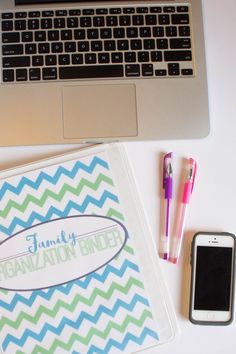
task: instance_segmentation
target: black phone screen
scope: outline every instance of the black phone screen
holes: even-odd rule
[[[233,252],[232,248],[226,247],[197,246],[196,263],[195,291],[194,298],[194,310],[229,311],[230,307],[231,276],[232,264],[232,258]]]

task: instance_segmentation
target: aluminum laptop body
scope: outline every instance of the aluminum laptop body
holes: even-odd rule
[[[15,5],[15,0],[1,0],[0,6],[1,16],[1,58],[0,85],[0,146],[120,141],[203,138],[209,133],[209,117],[202,10],[201,0],[183,1],[106,1],[68,2],[58,1],[49,3],[25,0],[26,4]],[[47,29],[43,31],[34,27],[35,23],[49,24],[47,19],[32,19],[33,15],[42,13],[46,16],[52,12],[56,13],[60,20],[54,20],[60,28],[62,22],[70,24],[71,29],[63,29],[63,34],[76,33],[77,38],[72,38],[73,44],[65,45],[68,50],[62,49],[57,62],[50,62],[56,56],[47,54],[48,67],[39,69],[41,55],[31,51],[40,46],[44,49],[48,46],[60,50],[59,45],[51,38],[49,45],[44,42],[48,41],[49,31],[54,35],[54,31]],[[176,41],[176,33],[181,31],[186,27],[184,21],[187,15],[171,14],[174,8],[181,12],[188,5],[188,12],[190,33]],[[93,35],[115,32],[117,37],[101,44],[100,40],[91,40]],[[171,42],[176,55],[184,56],[179,65],[165,46],[165,41]],[[34,36],[46,36],[41,44],[37,43],[32,45],[27,40],[29,33]],[[168,40],[160,39],[159,27],[169,34]],[[77,37],[84,31],[91,36],[87,42]],[[149,21],[147,26],[141,30],[138,22],[140,18]],[[73,15],[72,23],[64,21],[63,17],[66,12]],[[78,61],[76,68],[71,69],[68,59]],[[128,34],[128,39],[118,38],[121,32]],[[25,58],[33,63],[31,68],[26,67]],[[83,47],[88,42],[92,49],[92,53]],[[105,22],[109,22],[111,28],[101,29]],[[136,46],[144,42],[144,47],[136,51]],[[190,41],[191,43],[191,63],[188,57]],[[127,61],[123,64],[117,64],[121,57]],[[88,19],[92,24],[92,28],[86,29]],[[156,23],[156,18],[164,20],[164,24]],[[112,59],[112,64],[105,63],[108,57]],[[82,46],[82,54],[78,52],[78,46]],[[104,62],[97,73],[97,65]],[[134,57],[138,58],[138,64],[133,63]],[[88,64],[79,64],[81,58]],[[114,19],[119,29],[114,29]],[[165,24],[166,17],[172,20]],[[59,70],[57,76],[50,76]],[[19,28],[22,24],[30,27]],[[69,52],[74,45],[74,53]],[[75,19],[78,26],[73,27]],[[114,67],[116,74],[110,72]],[[123,47],[126,42],[129,48]],[[165,59],[161,62],[159,56]],[[27,12],[27,19],[23,18]],[[140,32],[144,38],[140,39]],[[118,53],[123,48],[123,53]]]

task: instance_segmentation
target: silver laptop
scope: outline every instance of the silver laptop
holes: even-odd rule
[[[0,0],[1,30],[0,113],[0,146],[19,145],[106,142],[114,141],[199,138],[207,135],[209,131],[208,101],[201,0],[183,1],[172,0],[166,1],[74,1],[69,2],[61,0]]]

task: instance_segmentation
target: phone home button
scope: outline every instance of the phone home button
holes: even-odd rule
[[[207,320],[212,321],[215,319],[215,313],[213,312],[207,312],[206,316],[207,318]]]

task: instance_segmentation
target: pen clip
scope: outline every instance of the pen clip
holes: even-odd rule
[[[172,179],[173,175],[172,160],[172,156],[173,156],[172,152],[171,152],[164,155],[163,164],[163,188],[165,191],[165,198],[166,198],[170,199],[172,196]]]
[[[197,169],[197,165],[196,161],[192,158],[189,158],[188,163],[188,172],[187,179],[190,184],[191,182],[191,193],[192,193],[195,181],[195,178]]]

